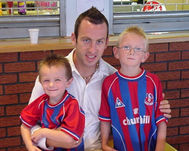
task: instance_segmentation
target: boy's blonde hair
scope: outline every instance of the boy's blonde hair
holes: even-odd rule
[[[49,67],[54,66],[61,66],[65,67],[65,72],[67,80],[68,80],[72,78],[72,72],[71,67],[68,60],[64,57],[59,55],[53,54],[51,54],[49,55],[42,60],[40,61],[39,66],[39,80],[41,80],[41,76],[40,74],[41,68],[45,65]]]
[[[148,39],[146,34],[143,29],[137,26],[131,26],[127,28],[119,35],[117,46],[118,44],[118,47],[124,35],[126,35],[128,33],[135,33],[137,35],[142,37],[143,39],[144,37],[145,43],[145,51],[148,51],[148,47],[149,43],[148,45]]]

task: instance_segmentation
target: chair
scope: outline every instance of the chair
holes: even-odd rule
[[[166,143],[165,147],[165,151],[177,151],[177,149],[176,149],[172,146],[170,144]]]

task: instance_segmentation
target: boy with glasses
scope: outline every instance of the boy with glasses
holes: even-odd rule
[[[121,33],[118,42],[118,47],[114,47],[113,49],[115,57],[120,60],[121,68],[117,72],[109,76],[104,80],[102,88],[101,105],[99,113],[99,118],[101,122],[101,126],[102,148],[104,151],[113,150],[124,151],[128,150],[141,151],[163,151],[165,146],[166,136],[166,124],[167,120],[163,115],[159,108],[160,103],[163,99],[162,94],[162,87],[159,79],[156,75],[151,73],[147,71],[141,67],[141,63],[145,62],[149,56],[148,47],[148,40],[144,32],[141,28],[133,26],[135,27],[129,27],[128,29]],[[110,124],[111,124],[114,143],[114,149],[107,145],[110,131]]]

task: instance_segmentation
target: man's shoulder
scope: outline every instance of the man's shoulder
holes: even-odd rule
[[[114,74],[111,74],[104,79],[108,80],[112,80],[111,81],[115,79],[116,78],[118,78],[116,72],[112,73]]]
[[[116,72],[117,70],[111,65],[107,62],[102,59],[100,59],[100,62],[101,70],[108,75],[110,75]]]

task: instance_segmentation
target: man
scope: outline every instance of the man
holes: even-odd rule
[[[102,83],[105,77],[115,72],[117,70],[110,65],[101,58],[105,49],[107,48],[108,40],[108,22],[104,15],[95,8],[93,7],[88,10],[80,15],[76,20],[74,32],[71,36],[72,42],[75,48],[73,50],[67,57],[70,63],[72,68],[72,72],[74,79],[70,87],[68,88],[68,92],[75,96],[85,113],[85,117],[86,119],[85,124],[84,137],[84,144],[85,150],[101,150],[100,127],[100,123],[98,117],[98,113],[100,108],[101,98],[101,89]],[[30,102],[39,96],[44,93],[37,78],[30,100]],[[170,117],[170,106],[167,101],[164,101],[164,105],[160,107],[164,109],[161,111],[167,114],[167,117]],[[65,147],[57,140],[47,140],[47,144],[50,146],[61,147]]]

